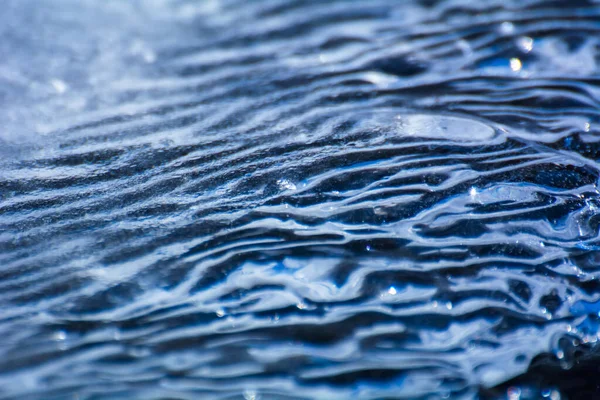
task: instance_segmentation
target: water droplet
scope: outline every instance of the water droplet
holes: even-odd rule
[[[558,359],[563,359],[565,355],[563,351],[562,350],[558,350],[560,351],[557,351],[556,355]]]
[[[391,286],[388,290],[388,293],[391,295],[396,295],[397,293],[397,291],[395,287]]]
[[[452,302],[448,302],[446,303],[446,307],[448,310],[452,310],[453,306]]]
[[[217,316],[217,317],[221,318],[222,317],[225,315],[225,311],[223,309],[219,309],[215,312]]]
[[[522,64],[519,58],[511,58],[510,61],[510,67],[512,71],[517,72],[521,70],[522,68]]]
[[[53,338],[56,341],[62,341],[66,340],[67,335],[66,332],[62,331],[58,331],[54,333]]]
[[[296,304],[296,307],[301,310],[303,310],[307,308],[306,304],[302,302],[300,302]]]

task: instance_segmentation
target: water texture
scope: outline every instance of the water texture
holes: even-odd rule
[[[600,4],[582,0],[399,1],[185,0],[3,0],[0,18],[0,391],[0,399],[593,399],[597,395],[600,325],[600,142]]]

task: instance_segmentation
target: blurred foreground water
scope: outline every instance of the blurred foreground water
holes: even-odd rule
[[[592,399],[598,396],[600,313],[600,108],[600,5],[592,1],[492,0],[351,1],[233,0],[3,0],[0,25],[0,399]]]

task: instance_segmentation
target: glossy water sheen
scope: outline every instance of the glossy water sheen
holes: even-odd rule
[[[282,399],[595,398],[597,377],[600,300],[599,180],[600,134],[600,5],[590,1],[492,0],[405,1],[179,0],[3,0],[0,18],[0,323],[0,399]]]

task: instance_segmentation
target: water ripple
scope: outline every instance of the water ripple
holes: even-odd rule
[[[597,360],[600,199],[598,127],[600,41],[599,6],[591,1],[561,2],[494,0],[481,4],[457,0],[397,2],[310,1],[160,0],[127,3],[60,0],[55,3],[7,0],[0,52],[11,55],[0,71],[1,120],[0,201],[0,399],[317,398],[330,399],[437,398],[594,398],[595,378],[585,370]],[[570,367],[587,378],[579,386],[556,378]]]

